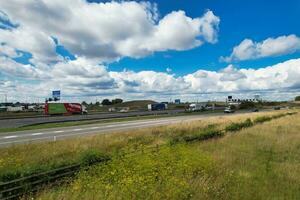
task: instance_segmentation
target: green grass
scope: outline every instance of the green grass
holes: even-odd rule
[[[189,143],[183,142],[165,146],[153,151],[136,151],[134,155],[125,156],[113,155],[113,159],[104,165],[97,165],[80,172],[74,180],[69,184],[47,189],[39,193],[38,199],[198,199],[228,199],[232,200],[275,199],[300,199],[300,136],[299,132],[300,124],[300,113],[292,116],[276,115],[273,120],[262,124],[260,122],[249,128],[244,127],[233,134],[228,134],[220,139]],[[138,149],[142,149],[150,143],[140,138],[141,142]],[[236,119],[243,122],[256,119],[262,116],[256,115],[250,119]],[[225,127],[232,123],[238,123],[234,120],[222,124],[217,127]],[[186,128],[186,133],[190,134],[189,130],[195,130],[194,126]],[[184,129],[174,135],[181,135]]]
[[[96,165],[80,172],[71,185],[64,185],[54,188],[49,188],[40,194],[39,199],[129,199],[140,199],[142,194],[149,199],[250,199],[251,195],[242,198],[243,192],[247,193],[247,187],[256,189],[252,192],[256,194],[260,193],[260,199],[269,192],[275,192],[265,188],[260,192],[260,186],[266,187],[265,180],[273,184],[288,184],[289,180],[292,184],[292,192],[287,192],[289,196],[298,195],[296,191],[299,178],[297,169],[299,165],[299,136],[298,132],[300,124],[299,114],[278,119],[283,111],[271,113],[255,113],[209,118],[204,120],[159,127],[143,129],[105,135],[99,135],[62,141],[23,145],[0,149],[0,182],[73,164],[79,164],[86,165],[107,156],[113,159],[105,165]],[[224,135],[220,131],[234,123],[242,123],[248,120],[254,121],[263,116],[274,118],[274,120],[263,124],[259,123],[253,127],[230,133],[219,139],[213,139]],[[266,169],[276,175],[280,175],[278,171],[278,166],[283,174],[285,168],[295,170],[289,172],[291,177],[295,176],[295,180],[276,179],[272,182],[272,177],[260,178],[261,169]],[[162,146],[161,148],[151,151],[147,151],[148,147]],[[122,152],[134,152],[124,157]],[[250,186],[253,181],[259,186]],[[273,168],[274,161],[280,162]],[[211,138],[206,142],[196,142]],[[277,142],[281,144],[274,145]]]
[[[222,130],[218,129],[216,125],[212,124],[211,124],[206,127],[202,128],[201,129],[197,128],[193,130],[188,130],[188,133],[186,130],[182,130],[178,133],[171,137],[170,140],[169,144],[173,145],[184,142],[192,142],[206,140],[212,138],[214,138],[224,136],[224,132]]]
[[[233,122],[244,118],[249,115],[242,115],[240,116],[229,116],[225,118],[221,118],[215,117],[210,119],[181,124],[160,127],[141,129],[119,133],[97,135],[89,137],[82,137],[53,142],[45,142],[41,145],[40,143],[24,145],[18,145],[0,149],[0,181],[6,181],[14,178],[26,176],[32,174],[41,172],[59,167],[66,166],[73,164],[81,163],[81,155],[93,149],[108,155],[116,151],[130,149],[138,149],[140,145],[152,146],[151,145],[171,143],[170,141],[175,140],[179,137],[184,137],[185,141],[189,137],[199,140],[204,132],[205,138],[209,136],[208,133],[219,133],[212,130],[219,128]],[[261,113],[257,114],[252,114],[253,116],[262,115],[271,115],[271,113]],[[211,126],[212,123],[216,125]]]
[[[201,151],[195,151],[191,148],[185,145],[177,145],[170,147],[164,147],[153,153],[138,153],[132,156],[121,157],[115,156],[111,161],[104,165],[99,165],[92,167],[87,171],[83,171],[78,174],[78,178],[71,185],[66,188],[58,188],[56,192],[49,195],[42,195],[40,199],[65,199],[60,195],[62,192],[67,199],[189,199],[193,196],[194,190],[190,186],[191,181],[199,177],[207,176],[213,161]]]
[[[249,119],[246,119],[246,120],[242,122],[232,123],[228,125],[225,129],[227,132],[233,132],[241,130],[241,129],[250,127],[254,125],[254,124],[251,119],[247,118]]]
[[[23,112],[0,112],[0,119],[6,118],[9,117],[11,118],[18,117],[16,118],[29,117],[39,116],[43,115],[43,112],[27,112],[21,111]]]

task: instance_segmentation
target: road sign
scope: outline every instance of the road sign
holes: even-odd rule
[[[55,91],[52,91],[52,95],[53,99],[55,99],[59,100],[60,99],[61,91],[59,90]]]

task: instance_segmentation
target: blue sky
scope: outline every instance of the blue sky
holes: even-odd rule
[[[129,99],[138,99],[149,98],[163,100],[178,97],[187,99],[204,98],[203,100],[222,99],[228,94],[236,94],[242,96],[251,96],[257,93],[263,95],[268,99],[287,100],[298,94],[300,89],[300,1],[295,0],[285,1],[281,0],[271,1],[249,0],[245,1],[235,0],[222,1],[214,0],[191,0],[187,1],[177,0],[123,1],[99,1],[71,0],[61,1],[57,0],[23,1],[13,0],[9,2],[0,2],[0,95],[9,93],[13,101],[31,95],[36,99],[43,99],[51,94],[52,90],[62,90],[65,97],[81,99],[92,97],[114,97],[125,96]],[[41,91],[33,94],[32,90]]]
[[[300,35],[300,1],[296,0],[285,1],[285,0],[268,1],[254,0],[248,0],[244,1],[236,0],[221,1],[215,0],[189,0],[188,2],[180,0],[175,0],[169,1],[160,0],[152,1],[158,4],[159,11],[162,16],[174,10],[184,10],[188,16],[196,17],[202,14],[205,10],[210,9],[222,19],[219,28],[219,32],[218,43],[214,44],[206,44],[200,47],[187,51],[172,51],[157,53],[142,59],[125,58],[120,61],[109,65],[112,70],[122,70],[125,68],[135,70],[154,70],[165,71],[166,67],[170,67],[176,74],[181,75],[193,72],[200,68],[210,70],[217,70],[225,67],[227,63],[219,62],[219,57],[229,55],[234,47],[247,37],[256,41],[261,41],[270,37],[275,37],[292,34]],[[237,62],[236,65],[242,68],[258,68],[275,64],[290,59],[300,57],[300,52],[297,53],[281,56],[272,57],[249,61]]]
[[[261,41],[270,37],[275,37],[292,34],[300,35],[300,11],[300,1],[291,0],[287,4],[285,0],[271,1],[267,3],[259,0],[243,1],[243,4],[238,0],[221,1],[215,0],[190,0],[188,4],[181,0],[163,1],[165,0],[153,0],[149,2],[157,3],[160,16],[164,16],[169,13],[175,10],[184,10],[189,17],[197,17],[202,14],[207,10],[212,10],[215,14],[221,18],[218,41],[216,44],[208,44],[186,51],[173,51],[157,52],[144,58],[131,58],[125,57],[119,61],[106,63],[111,71],[122,71],[125,69],[137,71],[150,70],[166,72],[166,68],[171,68],[173,73],[179,76],[197,71],[199,68],[207,70],[218,70],[224,68],[228,64],[219,60],[220,56],[225,56],[230,54],[234,46],[239,44],[244,38],[249,38],[255,41]],[[258,68],[272,65],[290,59],[300,57],[300,51],[295,53],[291,54],[238,62],[233,63],[240,68]],[[56,52],[70,59],[74,59],[74,55],[70,52],[62,45],[57,43]],[[24,55],[15,59],[19,62],[27,64],[30,57],[30,53],[25,53]],[[89,1],[92,2],[110,2],[108,1]]]

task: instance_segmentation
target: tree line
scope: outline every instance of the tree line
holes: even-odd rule
[[[108,99],[103,99],[101,103],[103,105],[111,105],[118,104],[123,102],[123,99],[117,98],[115,99],[110,100]],[[83,100],[82,105],[88,106],[89,105],[93,105],[92,103],[88,104],[85,100],[84,102]],[[100,102],[96,102],[95,105],[98,106],[100,105]]]

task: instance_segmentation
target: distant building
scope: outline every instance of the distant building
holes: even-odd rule
[[[245,99],[241,99],[233,98],[233,96],[228,96],[226,100],[227,103],[230,104],[239,104],[243,102],[257,102],[262,101],[262,100],[259,95],[254,95],[254,97],[252,100],[251,98]]]
[[[3,106],[0,106],[0,112],[4,112],[7,111],[7,107]]]
[[[15,104],[11,103],[0,103],[0,106],[3,107],[13,106]]]
[[[7,106],[7,111],[10,112],[19,112],[24,110],[24,106]]]
[[[180,104],[181,103],[180,99],[175,99],[175,104]]]

